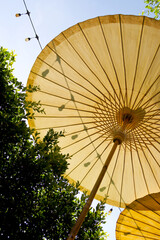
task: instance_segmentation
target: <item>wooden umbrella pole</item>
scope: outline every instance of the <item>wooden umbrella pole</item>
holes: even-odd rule
[[[97,180],[94,186],[86,203],[82,210],[82,211],[77,221],[71,230],[71,231],[67,239],[68,240],[74,240],[88,212],[94,198],[101,183],[105,174],[109,164],[117,147],[120,143],[119,140],[115,140],[114,144],[107,158],[105,163]]]

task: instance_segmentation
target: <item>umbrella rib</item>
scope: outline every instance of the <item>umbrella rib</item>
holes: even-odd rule
[[[156,129],[144,122],[146,121],[143,121],[141,125],[140,123],[137,127],[138,128],[133,129],[133,132],[137,132],[136,131],[138,132],[140,128],[145,130],[146,134],[148,132],[146,131],[151,131],[153,133],[155,133],[150,130],[150,128],[153,128],[154,130]],[[152,123],[153,125],[153,122]],[[149,127],[149,128],[148,129],[148,127]],[[130,130],[130,132],[131,132],[131,131]]]
[[[145,137],[144,136],[143,142],[139,140],[139,130],[137,130],[137,138],[136,136],[135,142],[139,143],[140,141],[141,143],[141,144],[145,142],[148,144],[149,141],[149,145],[155,146],[151,143],[151,141],[146,137],[148,136],[144,135]],[[148,134],[150,138],[151,136],[149,134],[144,131],[144,129],[141,130],[144,132],[145,132],[145,134]],[[135,134],[136,132],[135,130],[133,134]],[[154,140],[155,142],[155,139]],[[138,147],[139,149],[139,146]],[[135,150],[136,150],[136,149],[135,148]]]
[[[58,126],[48,127],[37,128],[34,130],[42,130],[52,128],[62,128],[63,126],[63,128],[67,127],[71,127],[71,125],[69,124],[65,125]],[[79,123],[73,123],[72,126],[79,126],[80,125],[81,127],[82,123],[81,122]],[[93,122],[85,122],[84,127],[86,129],[85,125],[89,124],[93,124],[95,122],[91,121]]]
[[[90,43],[88,39],[87,38],[87,37],[84,32],[80,25],[80,23],[76,24],[78,25],[84,37],[84,38],[86,41],[91,50],[95,57],[98,63],[102,69],[109,82],[111,87],[112,87],[114,93],[116,94],[118,100],[118,96],[114,87],[113,86],[113,85],[108,75],[100,62],[100,61],[97,56]],[[93,73],[102,85],[107,92],[108,92],[108,91],[105,86],[100,80],[97,75],[90,69],[86,62],[84,62],[88,68],[89,68],[91,72],[93,72]],[[83,61],[84,61],[80,55],[75,49],[76,48],[73,48],[77,53]],[[110,94],[113,99],[116,103],[116,99]],[[73,47],[72,45],[66,37],[67,40],[71,45]]]
[[[79,104],[81,104],[87,106],[96,110],[95,112],[93,111],[88,110],[84,109],[86,110],[78,108],[76,109],[81,112],[86,112],[90,113],[95,114],[99,111],[97,110],[101,110],[102,112],[106,111],[99,107],[96,107],[100,105],[100,103],[97,104],[97,106],[96,105],[94,106],[89,104],[85,104],[81,102],[77,101],[75,101]],[[59,108],[59,106],[55,105],[52,104],[52,105],[44,103],[41,102],[41,105],[44,106],[54,108]],[[116,111],[111,107],[113,106],[111,106],[107,103],[108,110],[110,111],[111,108],[112,112],[116,113]],[[66,107],[65,105],[65,109],[68,110],[72,110],[70,111],[74,110],[75,112],[75,108],[71,107]],[[68,102],[72,100],[68,99],[65,98],[65,100],[69,101]],[[105,107],[104,106],[103,103],[101,106]],[[110,106],[110,110],[109,108]]]
[[[106,102],[106,98],[105,100],[107,109],[108,109],[107,114],[109,111],[110,115],[111,116],[113,116],[111,118],[113,119],[112,123],[113,125],[113,122],[116,123],[116,119],[115,118],[116,114],[114,113],[117,113],[113,111],[112,105],[112,101],[110,101],[111,103],[111,112],[109,108],[110,105]],[[118,108],[117,110],[119,110]]]
[[[150,237],[146,237],[144,234],[148,233],[158,237],[160,236],[160,234],[153,233],[150,231],[145,230],[141,228],[140,230],[139,227],[137,227],[137,228],[124,223],[122,223],[116,222],[119,224],[130,228],[134,230],[132,231],[139,230],[143,236],[140,237],[142,237],[146,239],[146,238],[149,239],[147,238],[152,239],[158,239],[156,238]],[[154,228],[156,227],[154,227],[151,225],[137,219],[134,220],[139,223],[146,224],[148,226],[150,226]],[[141,236],[135,233],[132,233],[131,231],[130,235]],[[122,214],[122,216],[130,218],[127,216]],[[155,229],[157,229],[160,230],[157,228]],[[136,225],[138,226],[138,224]]]
[[[147,215],[144,214],[144,210],[142,214],[142,212],[135,209],[129,206],[127,206],[127,210],[128,210],[131,216],[125,215],[122,211],[122,215],[131,219],[134,219],[134,221],[140,221],[138,220],[137,220],[134,218],[132,212],[131,214],[132,211],[140,215],[141,216],[146,218],[149,219],[157,224],[157,223],[160,224],[160,222],[156,220],[155,219],[153,216],[151,217]],[[148,223],[142,222],[145,224],[146,224],[151,226],[153,226]],[[155,212],[151,210],[154,214]],[[158,228],[156,227],[154,226],[154,228]],[[138,203],[141,204],[141,202]],[[135,201],[137,201],[136,199]]]
[[[153,109],[154,105],[155,105],[160,103],[160,101],[157,101],[153,103],[152,104],[145,107],[145,109],[152,107]],[[159,94],[160,94],[160,91],[154,95],[151,99],[149,99],[146,103],[150,101]],[[142,104],[142,106],[143,106],[143,105]],[[149,110],[148,109],[148,111],[149,111]]]
[[[137,199],[138,200],[134,200],[137,202],[141,205],[146,208],[150,211],[151,211],[156,215],[159,217],[160,215],[158,212],[147,206],[141,202]],[[156,222],[160,223],[160,222],[155,220],[156,219],[149,218],[155,221]],[[150,194],[149,193],[149,195],[150,195]],[[135,211],[135,210],[134,209],[134,211]],[[147,215],[147,217],[148,217],[148,216]]]
[[[64,77],[67,82],[66,78],[70,80],[72,82],[83,88],[98,98],[100,97],[96,95],[92,92],[80,84],[69,77],[65,75],[63,71],[61,72],[59,71],[55,68],[49,64],[39,57],[36,59],[38,59],[54,70],[60,74],[64,76]],[[106,95],[105,95],[93,84],[86,78],[82,75],[76,70],[71,66],[61,57],[59,58],[62,59],[68,66],[72,68],[73,72],[74,71],[85,80],[98,91],[101,95],[109,100]],[[59,56],[54,50],[47,45],[48,49],[49,47],[51,51],[55,54]],[[108,95],[110,95],[110,93],[107,89]],[[59,85],[58,83],[54,82],[55,84]],[[64,88],[65,88],[67,87],[61,86]],[[47,78],[42,77],[45,79]],[[67,85],[68,87],[68,82]],[[67,88],[68,89],[69,91],[69,88]],[[61,66],[61,63],[60,64]]]
[[[143,148],[143,147],[139,141],[139,145],[141,146],[141,149],[145,158],[152,173],[153,177],[155,180],[159,189],[160,189],[160,184],[159,184],[154,172],[151,165],[150,164]],[[146,145],[146,144],[143,140],[142,138],[141,138],[144,144]]]
[[[105,34],[103,28],[101,21],[101,19],[102,18],[98,17],[100,25],[102,32],[105,42],[109,55],[111,60],[112,64],[116,77],[116,78],[118,85],[120,93],[122,98],[123,103],[124,105],[124,101],[121,87],[118,77],[118,75],[113,61],[110,50],[109,49],[109,48]],[[119,106],[120,104],[120,96],[118,97],[117,95],[117,97],[119,100]]]
[[[129,148],[130,152],[131,160],[132,170],[133,182],[134,190],[135,200],[137,197],[135,184],[135,174],[133,160],[132,147],[131,140],[130,142],[130,150]]]
[[[144,143],[146,147],[150,153],[152,157],[158,166],[159,168],[160,166],[160,165],[157,161],[150,149],[146,143],[144,141]],[[145,136],[144,131],[139,130],[141,134],[145,137],[146,137],[146,134]]]
[[[142,235],[141,236],[133,232],[130,232],[129,235],[133,236],[137,236],[141,237],[145,239],[153,239],[157,240],[157,236],[158,238],[160,235],[160,234],[153,233],[150,231],[145,230],[141,228],[140,230],[138,226],[137,228],[124,223],[121,223],[117,222],[117,224],[127,227],[130,227],[128,228],[133,229],[133,231],[139,230],[140,231]],[[135,219],[136,222],[140,223],[144,224],[143,223],[150,227],[150,226],[152,227],[151,225],[147,224],[142,221]],[[152,237],[145,236],[144,234],[148,234],[147,233],[151,234],[155,236],[154,238]],[[122,216],[126,217],[130,218],[129,217],[122,214]],[[125,233],[123,232],[118,230],[118,232],[120,232]]]
[[[142,229],[140,228],[139,227],[137,223],[137,220],[139,223],[139,220],[135,219],[135,217],[133,215],[132,211],[140,215],[141,216],[142,216],[151,220],[154,221],[154,222],[159,224],[159,222],[152,218],[147,216],[148,215],[143,214],[143,213],[131,208],[132,207],[128,206],[127,205],[126,210],[129,212],[130,216],[124,214],[124,211],[120,214],[123,215],[123,216],[133,220],[133,221],[137,227],[137,228],[141,233],[145,239],[146,239],[146,238],[143,233]],[[117,223],[119,223],[118,221]],[[145,225],[145,222],[144,223]]]
[[[103,112],[107,113],[106,109],[106,107],[111,114],[113,111],[114,115],[116,113],[116,109],[115,111],[113,107],[112,109],[112,105],[111,101],[108,105],[108,102],[105,101],[106,105],[105,104],[104,106],[102,101],[100,105],[100,103],[96,104],[99,106],[103,106],[103,109],[99,107],[99,109],[97,106],[96,110],[98,110],[98,109],[102,111],[100,112],[102,112],[105,113]]]
[[[136,98],[135,96],[135,100],[132,106],[132,110],[133,109],[137,99],[138,99],[139,95],[146,80],[150,70],[156,57],[160,47],[160,44],[159,44],[157,49],[154,55],[149,67],[147,72],[143,80],[140,88],[138,92]],[[136,104],[135,108],[139,105],[141,100]]]
[[[95,151],[96,150],[103,144],[105,140],[103,141],[94,149],[84,158],[81,162],[77,165],[68,173],[67,174],[66,176],[70,175],[73,171],[83,163],[88,157],[92,155]],[[103,164],[103,163],[99,155],[97,155],[97,158],[101,160],[102,166]],[[111,141],[110,142],[111,144]]]
[[[81,87],[86,90],[90,93],[95,97],[99,98],[99,96],[98,96],[92,92],[91,91],[80,84],[79,84],[70,78],[65,75],[61,73],[57,70],[51,66],[49,64],[49,67],[51,67],[66,78],[67,78],[72,82],[76,84],[80,87]],[[44,77],[41,75],[32,71],[31,71],[32,73],[52,83],[58,86],[68,90],[68,86],[66,87],[60,84],[59,83],[52,80],[48,78]],[[97,103],[96,101],[90,98],[85,95],[81,94],[81,93],[74,90],[70,90],[73,92],[81,96],[83,96],[83,97],[88,99]],[[43,61],[44,63],[48,65],[47,63]]]
[[[97,154],[98,156],[98,154],[95,147],[94,143],[95,139],[93,142],[87,130],[86,131],[86,132],[90,141],[90,143],[93,147]],[[66,77],[64,77],[67,85],[68,87],[68,89],[72,97],[72,93],[67,80]],[[62,61],[58,61],[60,65],[62,73],[64,74],[62,75],[65,75],[64,72],[61,62]],[[83,125],[84,126],[85,126],[84,122],[78,110],[78,114],[80,118]],[[55,49],[56,57],[57,55],[57,51],[55,47],[54,42],[52,41],[54,49]],[[77,105],[75,101],[74,102],[75,107],[77,110]],[[53,49],[52,50],[53,52]],[[95,86],[94,87],[95,89]]]
[[[134,135],[133,133],[133,138],[136,150],[136,151],[140,165],[142,173],[143,178],[145,183],[148,194],[149,194],[149,190],[147,182],[145,176],[141,161],[139,154],[139,153],[135,139]]]
[[[119,147],[119,151],[118,151],[116,160],[113,171],[111,177],[108,172],[108,174],[110,179],[110,182],[108,186],[107,192],[106,196],[107,195],[108,197],[109,191],[111,184],[111,183],[115,182],[111,179],[113,179],[113,177],[115,170],[118,160],[119,152],[120,154],[121,144]],[[124,200],[122,195],[114,183],[114,186],[120,196],[121,199],[126,206],[126,204]],[[135,189],[135,186],[134,187]],[[135,195],[136,197],[136,194]]]
[[[77,101],[74,100],[74,101],[70,98],[70,99],[64,96],[61,96],[47,92],[40,90],[37,91],[40,92],[44,94],[48,95],[62,99],[63,99],[69,102],[70,101],[72,101],[77,103],[82,104],[86,106],[94,108],[92,107],[94,106],[87,103],[84,103],[80,101],[75,100]],[[100,104],[95,101],[92,102],[96,102],[94,103],[98,105]],[[76,110],[78,109],[77,107]]]
[[[136,64],[134,76],[133,83],[132,87],[131,94],[129,102],[129,108],[131,105],[131,103],[133,95],[135,84],[137,72],[139,60],[141,46],[143,33],[144,25],[145,17],[143,17],[143,19],[141,31],[139,42],[138,50]]]
[[[67,78],[72,82],[76,84],[86,90],[90,93],[97,98],[102,100],[101,98],[89,90],[83,86],[79,84],[78,84],[73,80],[65,75],[61,73],[57,70],[58,74],[59,73],[65,77],[63,78]],[[56,82],[54,82],[54,81],[42,76],[41,75],[36,73],[32,71],[31,71],[32,73],[52,83],[57,85],[58,86],[59,86],[65,89],[70,90],[67,88],[69,87],[66,87]],[[71,91],[79,95],[92,101],[96,103],[97,103],[95,100],[95,99],[90,98],[85,95],[81,94],[81,93],[74,90],[69,89],[71,90],[69,91]],[[49,66],[55,70],[52,66],[49,65]],[[109,102],[110,102],[108,98],[105,96],[105,99],[106,97]],[[46,62],[43,61],[44,63],[48,65]],[[113,106],[116,107],[116,106],[117,105]]]
[[[158,138],[159,140],[160,136],[160,135],[159,136],[160,133],[160,131],[158,131],[159,134],[156,133],[158,132],[153,131],[150,129],[154,129],[155,131],[155,128],[154,128],[150,125],[143,123],[143,126],[140,127],[144,129],[145,127],[146,131],[149,131],[150,133],[155,135],[156,136],[155,139]],[[153,123],[152,122],[152,124],[153,124]]]
[[[149,121],[151,124],[155,124],[155,123],[159,122],[160,118],[160,117],[158,118],[159,119],[155,118],[159,116],[160,116],[160,115],[159,111],[160,113],[160,110],[156,110],[154,114],[150,115],[148,114],[147,116],[146,114],[145,121],[143,121],[143,124],[148,126]],[[151,119],[151,123],[150,121]],[[152,129],[152,126],[151,127]]]
[[[158,129],[160,128],[160,124],[159,123],[160,119],[156,119],[158,118],[154,119],[153,117],[153,119],[151,119],[151,122],[149,118],[146,123],[145,124],[145,125],[151,127],[149,128],[153,128],[153,129],[158,131],[159,134],[159,130]],[[156,128],[151,125],[157,125]]]
[[[106,110],[104,110],[99,107],[94,106],[94,107],[91,105],[86,105],[92,108],[96,109],[96,112],[88,110],[84,109],[86,110],[78,108],[78,111],[86,112],[94,114],[96,114],[99,109],[103,112]],[[60,106],[54,105],[52,103],[52,105],[44,103],[41,102],[41,105],[44,106],[53,108],[57,108]],[[66,110],[72,110],[70,111],[74,110],[75,112],[75,108],[71,107],[65,107]],[[112,112],[115,112],[113,108],[111,108]],[[85,105],[84,103],[81,103],[77,102],[80,104]],[[110,111],[110,110],[108,107],[109,111]],[[108,105],[107,108],[109,105],[108,103]],[[98,105],[100,105],[99,103]]]
[[[138,132],[139,128],[144,129],[147,135],[149,131],[150,133],[155,135],[154,138],[155,139],[159,139],[160,137],[159,133],[160,135],[160,131],[155,132],[157,131],[155,131],[156,129],[150,125],[155,123],[151,122],[151,124],[149,125],[145,123],[142,124],[144,125],[139,126],[137,129]]]
[[[125,167],[126,153],[126,143],[123,144],[125,144],[124,151],[123,164],[123,168],[122,172],[121,183],[120,195],[120,199],[119,203],[120,201],[120,205],[121,207],[121,202],[122,198],[121,200],[122,195],[123,185],[124,177]]]
[[[78,133],[83,133],[81,132],[87,131],[85,129],[81,129],[81,130],[73,132],[66,134],[64,135],[67,137],[72,135],[72,136]],[[87,128],[87,130],[89,130],[95,129],[94,125],[93,127]],[[97,133],[97,132],[96,131],[96,133]]]
[[[96,107],[90,106],[91,107],[94,109],[96,109],[96,111],[92,111],[90,110],[77,108],[78,111],[80,112],[84,112],[94,114],[98,113],[97,112],[97,108],[98,110],[101,108],[99,108],[95,106]],[[45,104],[41,103],[41,106],[44,106],[52,108],[56,108],[56,109],[60,107],[56,105],[51,105],[47,104],[43,103]],[[65,110],[75,111],[75,108],[71,107],[65,107]]]
[[[160,111],[160,110],[154,109],[153,108],[155,107],[152,107],[153,110],[150,110],[146,111],[146,114],[149,113]]]
[[[78,114],[77,116],[71,115],[65,115],[61,116],[57,115],[58,116],[53,115],[49,116],[39,115],[34,115],[34,117],[39,118],[61,118],[59,119],[68,118],[79,118]],[[93,118],[93,116],[89,116],[83,115],[85,116],[81,116],[81,118],[85,119],[86,118]]]
[[[101,154],[102,155],[106,150],[111,143],[113,141],[110,141],[110,142],[107,146],[103,151]],[[107,170],[106,174],[107,172],[109,179],[110,177],[110,183],[112,183],[112,178],[109,174]],[[114,183],[114,186],[119,195],[120,195],[120,193],[118,189]],[[121,195],[121,200],[122,198],[124,205],[125,203],[122,196]],[[120,153],[120,148],[121,146],[120,144],[119,151]],[[101,144],[104,143],[103,141]],[[82,183],[82,179],[81,182],[79,183]],[[105,140],[104,139],[104,141],[105,141]],[[99,147],[99,146],[98,145],[98,147]],[[86,161],[86,158],[85,159]],[[118,158],[117,157],[117,159],[118,159]],[[84,160],[83,159],[83,161],[84,161]],[[97,162],[97,161],[96,160],[96,162]],[[95,164],[94,163],[94,165],[95,165]],[[86,175],[87,175],[87,174],[86,173]],[[85,177],[86,177],[86,176],[85,175]],[[84,178],[83,179],[84,181]],[[108,191],[107,190],[107,192],[108,192]],[[107,193],[107,195],[108,195],[108,194]]]
[[[112,173],[111,177],[110,175],[110,180],[106,194],[108,197],[108,195],[110,188],[112,182],[113,184],[113,176],[117,165],[118,159],[120,153],[121,145],[119,145],[119,149],[117,155],[114,167]],[[120,196],[120,192],[117,190],[119,194]],[[115,184],[114,185],[115,187]]]
[[[157,103],[159,103],[160,101],[158,101],[153,103],[154,104],[148,105],[152,99],[154,99],[157,95],[160,94],[160,91],[154,94],[152,97],[145,102],[140,106],[142,108],[143,107],[144,109],[146,109],[157,104]],[[146,105],[146,106],[145,106]],[[148,106],[147,105],[148,105]]]
[[[98,157],[97,159],[92,166],[87,172],[83,178],[81,179],[80,184],[80,186],[90,172],[96,164],[98,161]]]
[[[158,76],[155,80],[147,90],[144,94],[142,98],[140,100],[135,107],[135,108],[139,108],[138,107],[141,103],[143,100],[151,90],[155,83],[159,80],[160,76],[159,74]]]
[[[81,179],[80,184],[82,184],[82,183],[90,172],[96,164],[98,162],[99,158],[97,158],[97,159],[94,164],[93,164],[89,170],[88,172],[87,170],[87,172],[83,178]],[[111,140],[103,151],[100,156],[102,156],[102,155],[111,144],[112,142]],[[105,142],[105,140],[101,143],[101,144]],[[101,160],[101,162],[102,162],[102,161]]]
[[[123,59],[123,65],[124,71],[125,85],[125,100],[124,105],[128,106],[128,96],[127,91],[128,93],[127,86],[126,71],[125,61],[124,50],[123,38],[122,29],[121,15],[119,15],[119,22],[120,30],[121,44],[122,53]],[[125,103],[126,101],[126,105]]]
[[[90,145],[97,141],[99,138],[104,136],[104,134],[103,134],[99,136],[95,139],[86,145],[82,147],[82,148],[78,150],[74,153],[71,155],[73,156],[80,152]],[[73,144],[69,144],[69,145],[62,148],[62,150],[66,148],[72,146],[70,145],[74,145]],[[103,138],[106,139],[104,140],[109,139],[110,135],[109,134],[107,138]],[[96,150],[96,148],[94,145],[94,150]],[[97,134],[95,133],[93,134],[91,135],[93,135]],[[80,139],[81,142],[81,140],[85,140],[84,139]],[[79,142],[78,140],[77,142],[73,143],[75,144],[75,143]],[[97,155],[99,155],[98,152]]]
[[[149,238],[151,237],[148,238],[147,236],[147,238],[141,235],[136,234],[132,233],[131,234],[131,235],[140,237],[144,239],[146,239],[157,240],[154,238]],[[119,230],[116,230],[116,232],[123,233],[124,236],[124,232]],[[117,223],[118,223],[118,222],[117,221]],[[129,232],[129,234],[130,234],[130,233]]]
[[[131,235],[140,237],[147,240],[147,239],[152,240],[157,240],[157,238],[147,237],[142,236],[135,233],[131,233]],[[123,234],[125,233],[119,230],[116,230],[116,232],[123,233]],[[129,234],[130,234],[130,233],[129,232]]]
[[[145,129],[146,133],[148,134],[149,131],[150,133],[155,135],[154,138],[155,139],[159,139],[160,135],[158,134],[160,134],[159,127],[160,129],[159,124],[156,124],[155,122],[151,121],[147,121],[146,123],[141,126],[141,128]],[[153,120],[157,121],[156,122],[158,121],[160,120],[152,119]],[[158,125],[158,127],[156,126],[153,125]],[[160,143],[160,142],[157,141],[157,143]],[[138,130],[140,127],[139,125]]]
[[[160,150],[158,149],[157,148],[151,141],[150,138],[149,140],[147,136],[148,135],[151,139],[153,139],[155,143],[156,141],[159,145],[159,142],[148,133],[147,134],[147,135],[143,135],[145,136],[145,138],[150,144],[152,146],[160,153]],[[142,133],[144,134],[144,130],[142,127]],[[139,129],[141,129],[140,126]]]
[[[108,116],[104,117],[99,117],[99,115],[96,117],[94,117],[95,121],[95,124],[99,130],[99,128],[106,130],[105,129],[109,128],[110,130],[112,126],[113,128],[113,123],[111,126],[111,122],[112,121],[108,122],[105,121],[110,119]]]
[[[160,117],[160,109],[154,109],[156,110],[151,112],[155,112],[151,114],[147,114],[144,118],[145,122],[144,120],[145,123],[149,121],[150,120],[155,120],[155,116],[156,117]],[[157,118],[156,119],[157,122]]]
[[[160,202],[158,202],[151,194],[150,196],[160,207]]]
[[[114,111],[110,111],[109,106],[109,104],[106,104],[106,109],[104,105],[105,110],[104,110],[100,108],[98,109],[101,110],[101,114],[98,110],[97,108],[96,110],[96,114],[94,115],[98,118],[96,119],[95,117],[95,120],[100,119],[101,119],[104,127],[106,127],[108,124],[108,128],[109,126],[111,130],[113,127],[114,122],[116,125],[116,123],[113,118],[112,115]],[[98,125],[97,125],[97,126],[101,127]],[[105,121],[108,120],[107,122]],[[108,112],[107,110],[108,108]]]
[[[80,58],[82,61],[87,67],[90,71],[97,79],[101,84],[107,92],[109,96],[110,94],[113,100],[115,99],[113,97],[109,91],[104,85],[96,74],[91,69],[80,55],[69,41],[66,37],[64,33],[62,33],[62,34],[67,41],[76,53]],[[103,94],[94,84],[89,81],[90,80],[86,78],[74,68],[63,58],[59,55],[58,55],[60,58],[61,59],[74,71],[84,79],[91,85],[99,92],[105,97],[106,95]],[[56,54],[58,54],[51,48],[49,47],[51,46],[46,45]]]
[[[74,144],[76,144],[88,138],[88,135],[84,137],[83,138],[78,140],[63,147],[62,150],[71,146]],[[91,137],[95,135],[96,135],[96,134],[101,132],[101,130],[98,131],[93,133],[89,135]],[[103,134],[99,136],[95,139],[94,140],[93,142],[100,138],[101,137],[105,136],[104,135],[104,132]],[[91,144],[91,142],[84,147],[85,148]],[[82,150],[80,149],[79,149],[78,152]],[[74,154],[73,154],[74,156],[77,152]]]
[[[103,125],[103,129],[102,126],[98,125],[98,121],[99,123],[103,123],[104,124],[104,121],[100,120],[96,120],[96,121],[89,122],[85,122],[84,125],[89,124],[94,124],[96,125],[98,130],[99,130],[99,127],[101,132],[102,130],[106,132],[104,133],[107,133],[106,130],[110,131],[110,127],[109,125],[108,128],[106,124],[105,127]],[[67,117],[72,119],[73,118],[75,117],[73,116],[63,116],[61,117],[57,116],[51,116],[51,118],[65,118],[63,119],[67,118]],[[70,126],[71,125],[66,125],[62,126],[57,126],[54,128],[58,128]],[[79,123],[74,125],[75,124],[71,124],[75,126],[77,125],[81,125],[83,123]],[[48,127],[46,128],[38,128],[35,130],[42,129],[48,129]],[[41,116],[34,116],[40,118],[41,118]],[[84,127],[85,130],[89,130],[87,127],[87,129]],[[42,116],[43,119],[45,117],[43,116]],[[94,128],[95,130],[95,127],[91,127]],[[48,116],[47,118],[49,118]],[[89,118],[91,118],[90,116]],[[77,119],[77,116],[76,117]]]
[[[160,136],[156,133],[151,130],[152,129],[147,128],[148,126],[147,124],[147,127],[144,127],[145,124],[143,124],[143,126],[140,125],[137,130],[138,132],[139,129],[143,129],[141,130],[145,131],[146,135],[148,135],[155,141],[159,144],[160,144],[160,142],[156,140],[158,138],[159,140]],[[152,134],[156,135],[156,138],[152,137],[151,136],[148,132],[150,132]]]

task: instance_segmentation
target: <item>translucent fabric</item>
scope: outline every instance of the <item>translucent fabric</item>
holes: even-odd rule
[[[39,86],[40,90],[28,94],[28,100],[40,101],[46,114],[35,113],[35,119],[29,120],[29,125],[40,133],[42,139],[50,127],[57,131],[64,131],[65,137],[60,139],[60,145],[63,153],[68,153],[72,156],[69,162],[69,166],[65,174],[71,183],[79,181],[81,189],[90,192],[113,145],[113,141],[117,136],[122,137],[122,142],[118,147],[111,161],[106,174],[96,195],[96,199],[101,200],[105,198],[108,204],[123,207],[137,199],[151,193],[160,192],[160,93],[160,22],[146,17],[138,16],[115,15],[98,17],[79,23],[63,32],[49,42],[37,58],[31,70],[27,84]],[[128,122],[124,128],[124,121]]]

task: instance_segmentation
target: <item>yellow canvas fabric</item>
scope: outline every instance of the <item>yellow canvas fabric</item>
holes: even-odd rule
[[[63,153],[70,153],[71,157],[65,176],[71,183],[79,181],[82,190],[90,192],[113,145],[113,140],[117,135],[119,131],[123,132],[123,142],[117,148],[106,174],[96,195],[96,199],[101,200],[105,197],[108,204],[123,207],[137,199],[151,193],[160,192],[160,149],[160,93],[159,89],[160,83],[160,49],[160,22],[146,17],[138,16],[113,15],[94,18],[77,24],[61,33],[47,44],[37,58],[31,70],[27,84],[39,86],[41,90],[28,94],[28,100],[38,101],[40,100],[46,114],[35,113],[35,119],[29,120],[29,125],[40,133],[41,139],[51,127],[56,131],[65,131],[65,138],[60,139],[60,144]],[[122,130],[123,120],[129,117],[131,118],[126,128]]]

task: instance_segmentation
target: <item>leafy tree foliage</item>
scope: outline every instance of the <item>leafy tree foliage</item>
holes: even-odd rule
[[[64,173],[67,167],[67,160],[70,156],[62,154],[58,142],[59,137],[64,137],[62,132],[58,133],[51,129],[41,142],[38,138],[37,132],[33,139],[31,129],[27,126],[26,121],[27,117],[35,117],[29,112],[31,108],[41,113],[40,103],[32,103],[26,101],[26,91],[36,91],[38,88],[30,89],[26,89],[13,75],[13,64],[15,60],[14,54],[1,47],[0,50],[0,141],[0,239],[5,239],[22,240],[28,239],[39,240],[46,239],[61,240],[66,239],[72,226],[75,222],[86,200],[86,195],[82,194],[81,200],[76,197],[79,190],[78,185],[75,187],[69,184],[67,180],[63,178],[62,174]],[[82,240],[88,239],[101,240],[106,239],[105,235],[100,224],[105,222],[104,204],[99,203],[95,209],[90,209],[85,221],[76,238]]]
[[[146,0],[143,2],[147,5],[144,7],[148,10],[147,11],[148,16],[150,13],[153,13],[155,18],[158,19],[160,16],[160,0]],[[145,13],[144,11],[143,14]]]

